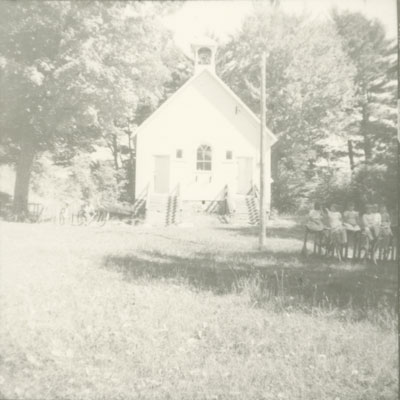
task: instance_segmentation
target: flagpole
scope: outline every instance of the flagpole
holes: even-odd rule
[[[266,120],[265,122],[266,114],[266,95],[265,91],[266,81],[266,53],[263,51],[261,61],[261,89],[260,87],[261,94],[260,99],[261,97],[260,111],[261,115],[260,120],[260,200],[259,209],[260,213],[259,217],[260,221],[259,243],[260,251],[264,246],[265,242],[266,230],[266,219],[265,196],[265,164],[266,142]]]

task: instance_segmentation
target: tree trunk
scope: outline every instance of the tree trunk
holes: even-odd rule
[[[117,139],[116,135],[113,135],[112,138],[112,150],[114,161],[114,166],[116,171],[120,170],[119,169],[118,156],[118,146]]]
[[[131,135],[128,135],[129,157],[127,178],[128,180],[128,190],[130,198],[132,203],[135,201],[135,166],[134,151],[132,145],[132,140]]]
[[[360,129],[361,127],[361,133],[363,137],[363,147],[366,165],[370,162],[372,154],[371,142],[368,133],[368,129],[369,117],[367,109],[367,105],[363,105],[362,110],[362,117],[361,124]]]
[[[16,166],[16,176],[14,188],[13,210],[16,215],[23,216],[28,212],[28,203],[29,189],[32,167],[35,155],[34,142],[31,134],[24,134],[21,140],[21,148],[18,160]]]
[[[353,144],[351,140],[348,140],[348,153],[350,165],[351,171],[353,174],[355,167],[354,159]]]

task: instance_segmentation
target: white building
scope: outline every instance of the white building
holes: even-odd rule
[[[259,181],[260,120],[215,73],[215,62],[216,44],[208,40],[193,45],[195,68],[194,76],[190,79],[174,94],[165,102],[138,128],[137,135],[136,186],[135,190],[137,197],[146,192],[163,195],[179,192],[180,199],[184,203],[192,202],[206,206],[211,202],[222,202],[227,188],[232,196],[249,194]],[[270,206],[271,160],[271,147],[277,139],[267,127],[266,162],[267,210]]]

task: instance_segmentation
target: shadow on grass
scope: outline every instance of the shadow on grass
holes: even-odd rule
[[[120,272],[125,280],[130,281],[141,279],[160,281],[168,281],[188,285],[196,290],[206,290],[218,294],[240,292],[247,285],[257,292],[256,302],[273,300],[279,298],[280,302],[306,309],[319,306],[344,309],[350,307],[357,310],[361,316],[370,310],[385,307],[393,311],[396,307],[396,290],[397,286],[396,267],[393,263],[387,263],[377,266],[367,265],[363,267],[359,265],[349,266],[349,270],[338,269],[327,264],[328,260],[322,260],[318,258],[299,260],[297,267],[291,268],[287,265],[296,258],[283,253],[268,254],[264,252],[230,253],[222,259],[215,253],[196,253],[190,256],[167,255],[159,252],[142,252],[130,255],[109,255],[103,259],[103,266],[108,269]],[[253,267],[263,259],[269,260],[266,267]],[[275,259],[275,265],[269,264]]]

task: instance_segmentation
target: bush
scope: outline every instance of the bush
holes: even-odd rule
[[[278,177],[272,189],[273,199],[273,206],[281,213],[299,213],[311,207],[317,201],[326,206],[336,202],[343,210],[348,202],[354,202],[360,211],[364,211],[365,204],[370,203],[385,204],[393,214],[397,214],[397,168],[393,162],[386,165],[376,164],[359,166],[351,176],[344,173],[339,169],[329,168],[322,168],[318,171],[312,172],[299,168],[295,170],[290,170],[281,165],[278,171]]]

